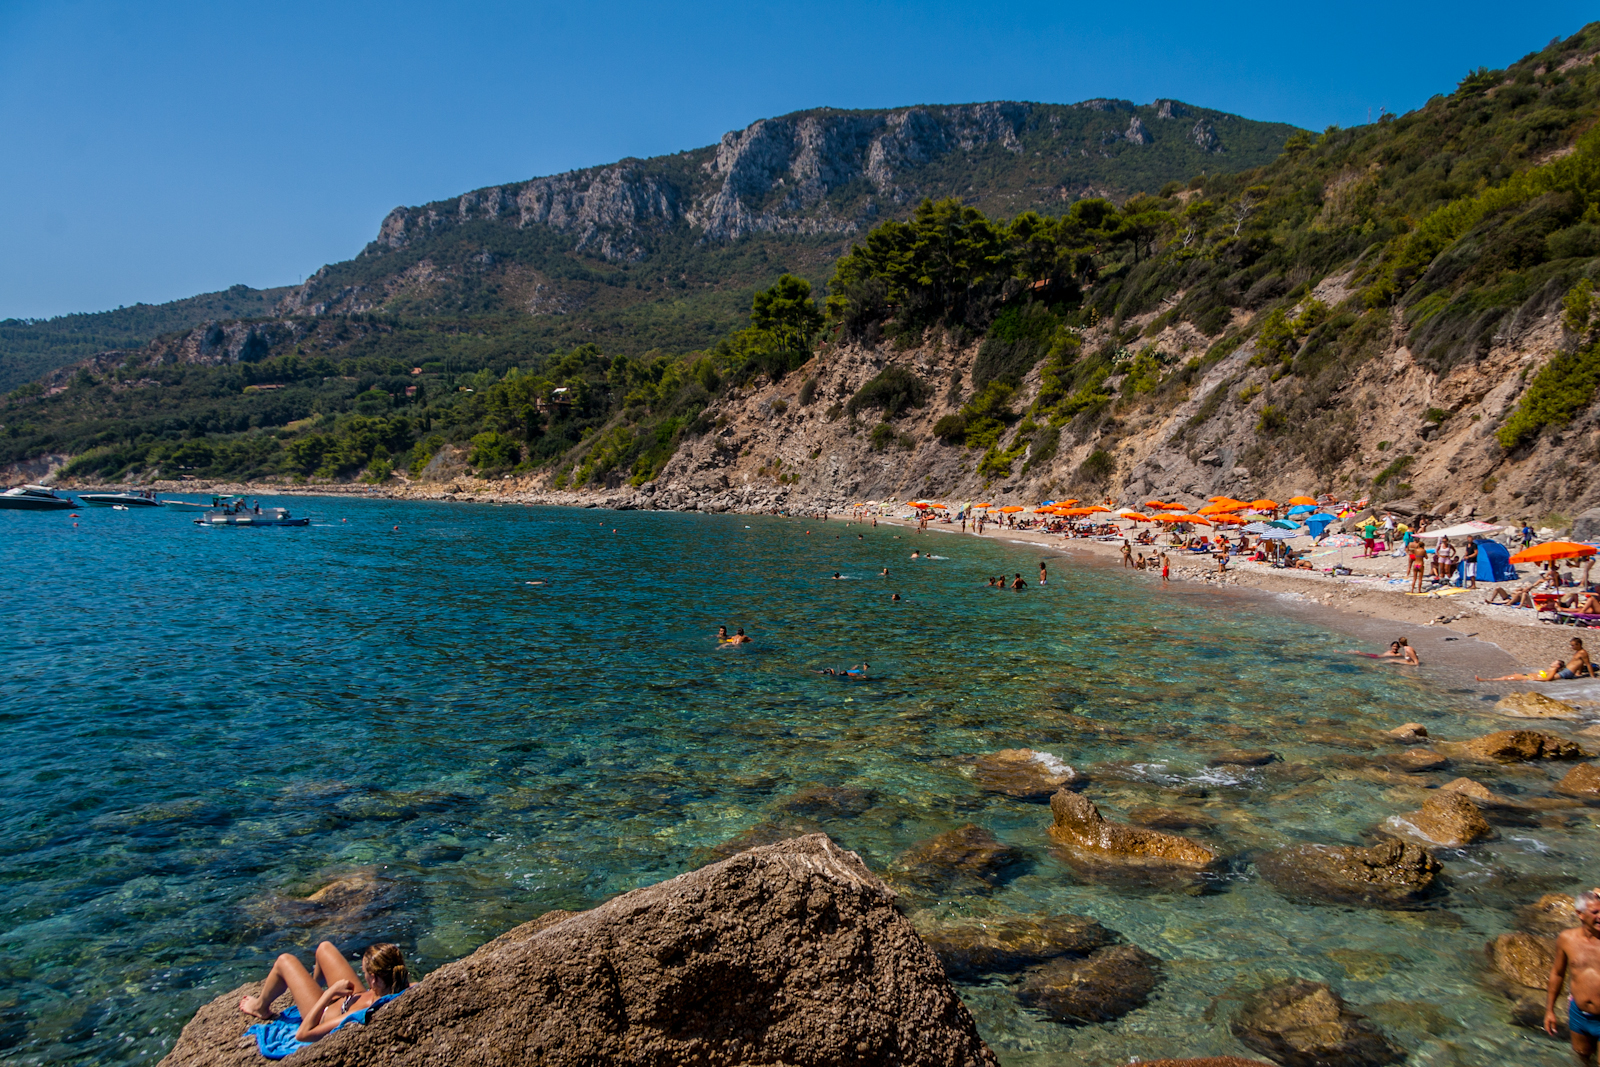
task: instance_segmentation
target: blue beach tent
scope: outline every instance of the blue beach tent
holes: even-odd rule
[[[1314,537],[1320,538],[1328,525],[1336,520],[1335,516],[1322,513],[1318,513],[1305,516],[1304,521]]]
[[[1477,555],[1476,578],[1480,581],[1498,582],[1515,580],[1519,575],[1509,561],[1509,552],[1505,546],[1493,541],[1483,540],[1477,543]],[[1465,578],[1465,560],[1458,564],[1457,584],[1461,584]]]

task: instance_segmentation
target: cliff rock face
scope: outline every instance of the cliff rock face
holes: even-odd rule
[[[623,895],[591,911],[536,920],[491,942],[463,960],[444,966],[374,1016],[369,1026],[347,1028],[294,1055],[297,1066],[449,1064],[453,1067],[582,1064],[655,1065],[888,1063],[934,1067],[979,1067],[996,1064],[934,955],[895,908],[893,895],[855,856],[818,834],[751,850],[680,877]],[[262,1063],[253,1046],[240,1043],[247,1020],[236,1011],[243,988],[212,1001],[186,1028],[162,1067],[213,1067]]]

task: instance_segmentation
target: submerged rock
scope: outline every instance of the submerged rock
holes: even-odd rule
[[[1448,766],[1449,761],[1445,756],[1426,748],[1413,748],[1389,758],[1385,762],[1403,771],[1413,773],[1421,773],[1441,770]]]
[[[752,848],[801,837],[822,831],[821,825],[814,820],[777,818],[757,823],[731,838],[703,851],[702,862],[713,862],[725,859]]]
[[[379,918],[404,903],[406,893],[403,885],[387,877],[376,867],[365,867],[343,872],[302,898],[275,893],[246,904],[244,908],[248,924],[254,928],[289,929],[324,928],[354,934],[357,930],[371,929]]]
[[[1092,919],[1075,916],[1055,917],[1021,917],[997,919],[968,919],[945,923],[921,931],[924,940],[938,956],[950,977],[967,977],[979,974],[1013,972],[1041,962],[1065,955],[1082,956],[1117,942],[1117,935]]]
[[[1581,763],[1571,769],[1554,788],[1556,792],[1585,799],[1600,799],[1600,769],[1591,763]]]
[[[1392,817],[1385,821],[1384,828],[1399,835],[1419,839],[1425,842],[1446,847],[1462,847],[1494,836],[1495,832],[1472,801],[1460,792],[1441,790],[1429,796],[1418,811]]]
[[[1024,853],[998,840],[988,831],[974,824],[969,824],[926,840],[914,846],[897,859],[895,864],[898,876],[911,883],[934,888],[944,888],[964,882],[971,888],[986,888],[998,885],[1027,859]]]
[[[373,1016],[369,1026],[347,1028],[294,1055],[296,1067],[423,1067],[427,1065],[605,1065],[894,1063],[932,1067],[986,1067],[997,1063],[931,952],[895,907],[893,894],[859,860],[819,834],[750,851],[662,883],[622,895],[599,907],[489,944],[465,959],[445,965]],[[237,1012],[237,999],[254,987],[243,987],[211,1002],[187,1025],[163,1067],[260,1067],[257,1051],[240,1041],[248,1020]]]
[[[1229,766],[1263,766],[1272,762],[1277,759],[1276,754],[1268,750],[1231,750],[1220,754],[1208,761],[1207,765],[1212,767]]]
[[[1406,1051],[1390,1042],[1378,1027],[1364,1016],[1350,1010],[1342,999],[1325,983],[1296,980],[1269,988],[1248,1001],[1231,1025],[1232,1032],[1242,1043],[1285,1067],[1384,1067],[1404,1060]]]
[[[1577,720],[1583,716],[1577,707],[1536,692],[1528,691],[1510,693],[1495,704],[1494,710],[1503,715],[1514,717]]]
[[[1553,939],[1540,938],[1528,933],[1518,931],[1501,935],[1488,945],[1490,960],[1496,971],[1514,984],[1540,990],[1546,990],[1554,957],[1555,944]]]
[[[1147,805],[1130,810],[1128,814],[1129,821],[1135,825],[1160,830],[1211,830],[1216,828],[1216,820],[1201,812],[1189,809]]]
[[[877,795],[875,790],[846,786],[830,786],[815,784],[804,788],[793,794],[778,800],[772,806],[775,811],[793,815],[818,819],[842,818],[846,819],[860,816],[876,803]]]
[[[1417,845],[1390,838],[1369,848],[1312,844],[1283,848],[1260,855],[1255,862],[1263,875],[1281,893],[1293,899],[1384,907],[1404,906],[1418,902],[1435,892],[1441,866],[1431,853]]]
[[[1050,806],[1055,821],[1048,831],[1053,838],[1081,857],[1115,864],[1172,867],[1196,870],[1212,867],[1218,860],[1218,854],[1207,846],[1187,838],[1154,830],[1110,822],[1104,818],[1093,803],[1080,795],[1062,790],[1051,797]]]
[[[1118,945],[1096,950],[1085,959],[1057,959],[1029,973],[1018,993],[1019,1002],[1042,1012],[1053,1021],[1080,1025],[1114,1020],[1147,1003],[1150,994],[1161,981],[1161,960],[1133,945]]]
[[[1588,755],[1578,744],[1542,732],[1527,730],[1508,730],[1494,733],[1452,746],[1470,757],[1508,763],[1547,760],[1583,759]]]
[[[1566,894],[1543,894],[1535,903],[1519,908],[1518,919],[1523,927],[1537,934],[1554,935],[1564,930],[1578,925],[1574,896]]]
[[[1424,725],[1417,723],[1407,723],[1387,731],[1387,735],[1397,741],[1408,743],[1421,739],[1425,739],[1429,737],[1428,731]]]
[[[1070,766],[1052,754],[1029,749],[1006,749],[977,757],[974,763],[974,781],[985,791],[1028,800],[1045,800],[1060,788],[1071,788],[1082,780],[1080,775]]]

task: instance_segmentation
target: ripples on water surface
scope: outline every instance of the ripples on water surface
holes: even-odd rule
[[[875,790],[873,807],[826,828],[878,869],[927,836],[973,821],[1033,855],[1021,874],[990,895],[908,903],[944,914],[1090,914],[1168,962],[1152,1005],[1112,1024],[1068,1029],[1021,1010],[1003,980],[960,987],[1004,1063],[1112,1062],[1240,1050],[1226,1031],[1233,997],[1276,977],[1324,979],[1379,1020],[1419,1064],[1565,1064],[1563,1047],[1510,1028],[1503,1000],[1478,982],[1484,941],[1511,927],[1515,906],[1593,876],[1594,832],[1587,812],[1510,831],[1469,853],[1443,853],[1454,887],[1439,907],[1407,913],[1288,905],[1242,861],[1214,893],[1138,890],[1085,883],[1048,850],[1048,808],[977,792],[958,757],[1008,746],[1045,748],[1081,768],[1110,760],[1138,766],[1087,791],[1112,818],[1144,803],[1192,807],[1218,822],[1211,840],[1233,855],[1296,841],[1356,843],[1384,816],[1417,807],[1420,792],[1361,770],[1372,731],[1415,720],[1450,738],[1500,727],[1478,698],[1337,653],[1350,639],[1277,617],[1054,560],[1050,587],[1012,594],[983,587],[986,573],[1038,573],[1036,549],[981,540],[779,519],[317,499],[286,501],[315,521],[311,529],[200,530],[183,514],[85,510],[81,518],[0,512],[0,547],[13,595],[0,630],[11,663],[0,685],[0,1052],[9,1063],[154,1063],[199,1003],[259,973],[274,954],[330,936],[350,946],[394,938],[426,971],[547,908],[581,908],[698,866],[711,847],[771,816],[775,802],[812,782]],[[1271,747],[1285,763],[1219,776],[1205,761],[1225,747]],[[333,921],[288,902],[345,874],[354,878]],[[1550,770],[1468,771],[1500,788],[1545,788]],[[871,660],[873,679],[852,685],[809,671]],[[717,625],[750,629],[754,647],[715,651]],[[911,548],[932,544],[949,560],[911,561]]]

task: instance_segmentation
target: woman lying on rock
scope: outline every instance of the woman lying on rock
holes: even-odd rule
[[[277,1060],[339,1029],[347,1022],[366,1023],[368,1012],[403,992],[411,984],[400,948],[392,943],[373,943],[361,956],[365,985],[333,942],[324,941],[316,948],[313,972],[308,973],[296,956],[286,953],[277,958],[257,996],[243,998],[238,1007],[242,1013],[265,1021],[246,1031],[256,1037],[262,1055]],[[270,1006],[287,990],[293,997],[296,1005],[275,1016]],[[318,982],[327,982],[325,990]]]

